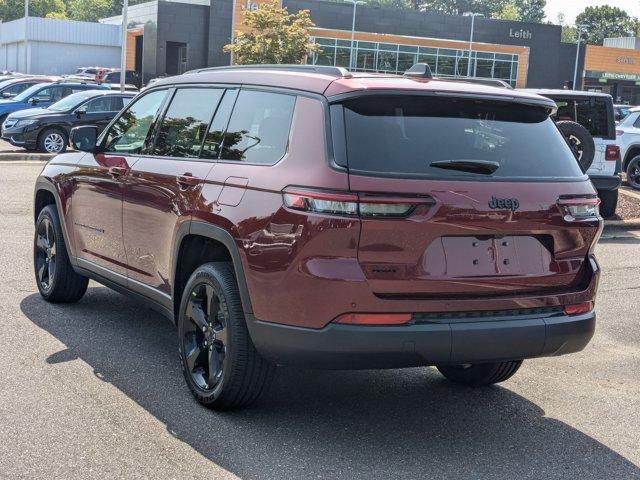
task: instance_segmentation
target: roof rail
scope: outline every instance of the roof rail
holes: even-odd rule
[[[477,77],[437,77],[437,80],[442,81],[458,82],[479,84],[482,85],[495,87],[509,89],[513,90],[513,87],[508,83],[502,80],[489,78]]]
[[[249,65],[239,65],[216,67],[211,67],[196,69],[186,72],[186,74],[221,71],[248,70],[261,69],[268,70],[297,71],[322,74],[339,78],[346,77],[351,77],[352,75],[346,68],[340,67],[316,65],[294,64],[251,64]]]

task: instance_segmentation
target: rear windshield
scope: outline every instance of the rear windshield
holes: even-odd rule
[[[560,133],[544,109],[505,102],[469,99],[403,95],[399,96],[365,96],[343,102],[346,139],[346,165],[352,173],[379,174],[384,176],[476,179],[491,178],[525,179],[532,178],[574,179],[584,175]],[[492,173],[479,173],[434,167],[434,161],[483,161],[496,162],[500,165]]]

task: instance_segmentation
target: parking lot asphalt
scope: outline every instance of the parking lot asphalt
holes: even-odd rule
[[[598,325],[596,336],[584,352],[568,356],[527,361],[512,379],[499,386],[483,389],[460,388],[445,382],[433,368],[382,371],[326,372],[281,369],[267,397],[254,407],[240,412],[218,413],[204,409],[192,399],[180,372],[174,327],[156,313],[93,282],[83,300],[74,305],[48,305],[38,296],[31,267],[33,185],[42,163],[0,163],[0,478],[103,478],[382,479],[640,479],[640,236],[623,230],[608,231],[596,250],[603,272],[597,303]]]

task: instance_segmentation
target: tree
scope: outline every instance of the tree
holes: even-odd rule
[[[493,14],[492,18],[496,19],[505,20],[517,21],[521,20],[520,12],[516,5],[512,4],[506,4],[501,11]]]
[[[65,5],[63,0],[30,0],[29,5],[29,15],[35,17],[46,17],[48,14],[65,15]],[[6,22],[24,17],[24,0],[0,0],[0,18],[4,22]]]
[[[601,45],[605,37],[618,37],[633,36],[636,29],[636,20],[623,10],[617,7],[605,6],[599,6],[597,7],[588,7],[576,17],[576,25],[585,25],[584,30],[584,38],[587,43]]]
[[[113,0],[68,0],[68,9],[71,20],[94,22],[101,18],[108,17],[113,6]]]
[[[235,62],[239,64],[274,64],[303,63],[307,55],[321,50],[319,46],[311,42],[309,29],[316,25],[311,21],[309,10],[302,10],[295,14],[289,14],[287,9],[279,7],[276,3],[263,3],[258,10],[245,12],[243,24],[251,29],[247,32],[237,32],[233,43],[225,46],[224,51],[233,53]]]
[[[422,3],[421,10],[441,13],[453,15],[460,15],[466,12],[471,12],[484,14],[485,16],[490,17],[501,12],[506,5],[511,2],[507,0],[426,0]]]
[[[520,15],[520,20],[525,22],[540,23],[544,20],[545,12],[546,0],[515,0],[514,3],[518,10]]]

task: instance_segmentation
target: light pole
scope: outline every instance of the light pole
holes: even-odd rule
[[[30,73],[30,67],[29,63],[30,63],[28,30],[28,26],[29,20],[28,22],[29,12],[29,0],[25,0],[24,7],[24,32],[25,40],[24,44],[25,54],[25,69],[24,73]],[[18,65],[16,63],[16,69],[18,69]]]
[[[583,28],[590,26],[587,24],[577,24],[576,27],[578,31],[576,54],[574,71],[573,84],[573,90],[577,90],[576,84],[577,82],[577,77],[579,58],[580,49],[581,41],[581,36]]]
[[[351,41],[349,61],[349,68],[351,69],[353,66],[353,53],[354,45],[355,29],[356,13],[357,5],[367,3],[360,0],[345,0],[345,2],[353,4],[352,25],[351,34]]]
[[[127,46],[127,32],[128,10],[128,0],[123,0],[122,21],[122,44],[121,48],[120,77],[120,90],[122,94],[125,90],[126,70]]]
[[[467,77],[471,77],[472,52],[473,41],[474,31],[475,17],[484,17],[485,15],[480,13],[466,12],[462,14],[464,16],[471,17],[471,28],[469,46],[469,53],[467,73]]]

